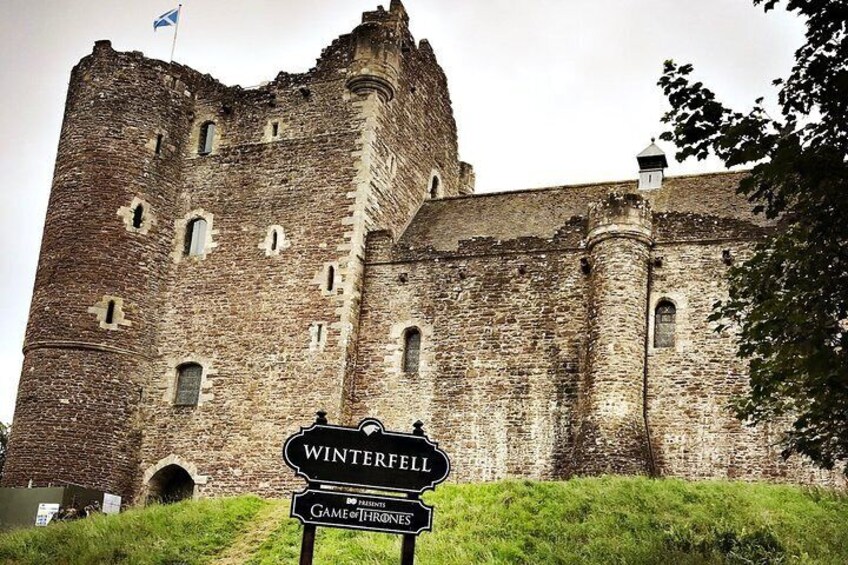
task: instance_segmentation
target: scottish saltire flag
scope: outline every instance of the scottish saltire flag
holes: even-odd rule
[[[179,16],[179,8],[170,11],[162,15],[154,21],[154,31],[161,27],[173,26],[177,24]]]

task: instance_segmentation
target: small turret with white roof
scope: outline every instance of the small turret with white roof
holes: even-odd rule
[[[652,137],[651,143],[647,148],[637,155],[640,171],[638,188],[641,190],[647,190],[661,188],[664,177],[664,169],[668,167],[668,162],[665,153],[656,145],[655,141]]]

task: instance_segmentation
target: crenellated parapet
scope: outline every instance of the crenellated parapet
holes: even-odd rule
[[[634,239],[648,245],[652,243],[652,212],[649,202],[640,195],[631,193],[611,193],[608,197],[589,206],[588,222],[587,245],[590,249],[597,244],[610,238],[627,238]]]

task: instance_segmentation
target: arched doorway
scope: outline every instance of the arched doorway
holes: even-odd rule
[[[186,499],[191,499],[194,494],[195,483],[188,471],[179,465],[174,464],[170,464],[157,471],[150,479],[148,485],[148,490],[147,503],[158,503],[167,504]]]

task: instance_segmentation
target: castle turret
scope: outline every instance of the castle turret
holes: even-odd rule
[[[376,91],[383,100],[390,101],[395,97],[399,82],[402,42],[407,36],[409,19],[403,4],[398,0],[393,0],[387,13],[381,6],[375,12],[368,12],[363,15],[363,23],[353,31],[354,45],[354,53],[347,83],[348,88],[355,93],[360,94]]]
[[[137,413],[144,378],[150,374],[150,360],[155,354],[155,323],[161,315],[159,295],[173,235],[163,228],[163,219],[172,215],[179,169],[180,140],[187,137],[180,124],[188,124],[189,100],[184,85],[171,76],[151,67],[140,71],[141,53],[118,54],[107,41],[101,41],[72,72],[24,349],[25,356],[8,459],[3,478],[3,486],[45,486],[71,483],[127,496],[137,464],[139,441]]]
[[[651,210],[647,202],[637,194],[613,195],[589,208],[587,245],[590,254],[589,339],[587,357],[587,376],[584,384],[581,412],[582,419],[577,444],[577,469],[579,473],[594,474],[607,472],[633,474],[647,473],[649,469],[648,444],[644,418],[645,320],[652,226]]]

